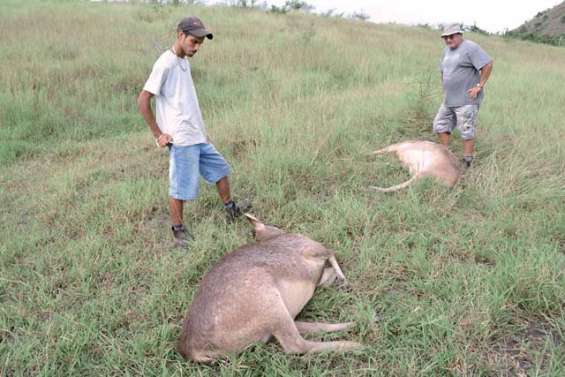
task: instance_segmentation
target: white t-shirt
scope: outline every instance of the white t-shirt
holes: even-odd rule
[[[174,145],[187,146],[207,142],[205,127],[190,70],[190,65],[187,59],[177,57],[172,51],[168,50],[161,55],[154,65],[151,73],[143,89],[155,95],[156,103],[156,121],[161,131],[172,136]]]

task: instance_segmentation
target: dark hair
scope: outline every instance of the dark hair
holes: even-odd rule
[[[191,34],[187,31],[183,30],[182,26],[179,24],[177,27],[177,32],[182,32],[187,36]]]

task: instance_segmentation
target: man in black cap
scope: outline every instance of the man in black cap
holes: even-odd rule
[[[169,147],[169,202],[173,236],[178,246],[186,246],[192,237],[184,225],[183,218],[184,201],[195,200],[198,196],[200,175],[209,183],[215,183],[228,215],[228,219],[232,220],[239,216],[249,205],[239,207],[231,198],[228,176],[231,170],[224,158],[208,140],[192,77],[188,59],[196,54],[206,38],[213,39],[213,34],[207,30],[200,19],[196,17],[186,17],[177,25],[177,38],[173,46],[161,55],[154,65],[151,73],[138,98],[138,106],[155,139],[157,147]],[[156,117],[152,112],[150,101],[155,96],[156,108]]]

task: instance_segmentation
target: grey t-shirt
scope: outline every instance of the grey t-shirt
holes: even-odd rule
[[[444,93],[445,94],[444,103],[447,107],[457,107],[465,105],[480,104],[484,96],[484,90],[480,91],[476,99],[472,99],[466,92],[480,82],[480,74],[479,70],[492,61],[489,55],[477,44],[469,40],[464,40],[456,49],[444,48],[443,55],[440,64],[440,68],[442,73]]]

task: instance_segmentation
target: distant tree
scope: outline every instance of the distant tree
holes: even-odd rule
[[[286,7],[291,10],[301,10],[307,12],[311,12],[314,8],[314,6],[304,1],[298,0],[287,0],[285,4]]]
[[[330,17],[341,18],[345,15],[344,14],[343,12],[337,13],[335,7],[324,12],[322,12],[319,14],[323,17]]]
[[[257,5],[257,0],[232,0],[230,3],[232,6],[244,8],[255,8]]]
[[[286,6],[281,6],[271,5],[271,7],[269,11],[272,13],[281,14],[285,14],[288,12],[288,8],[284,7]]]
[[[428,23],[421,23],[416,25],[417,27],[429,30],[436,30],[439,28],[435,26]]]
[[[350,17],[352,19],[362,21],[366,21],[370,19],[370,15],[363,11],[357,11],[353,13],[352,13]]]
[[[484,35],[488,35],[491,34],[487,31],[477,26],[475,22],[473,25],[463,25],[463,30],[465,31],[472,32]]]
[[[310,4],[305,1],[297,0],[287,0],[284,5],[281,6],[271,5],[270,12],[275,13],[281,14],[285,14],[291,11],[296,11],[311,12],[314,8],[314,6]]]
[[[345,14],[344,12],[337,12],[335,8],[333,8],[319,14],[322,15],[320,16],[326,17],[343,18]]]

